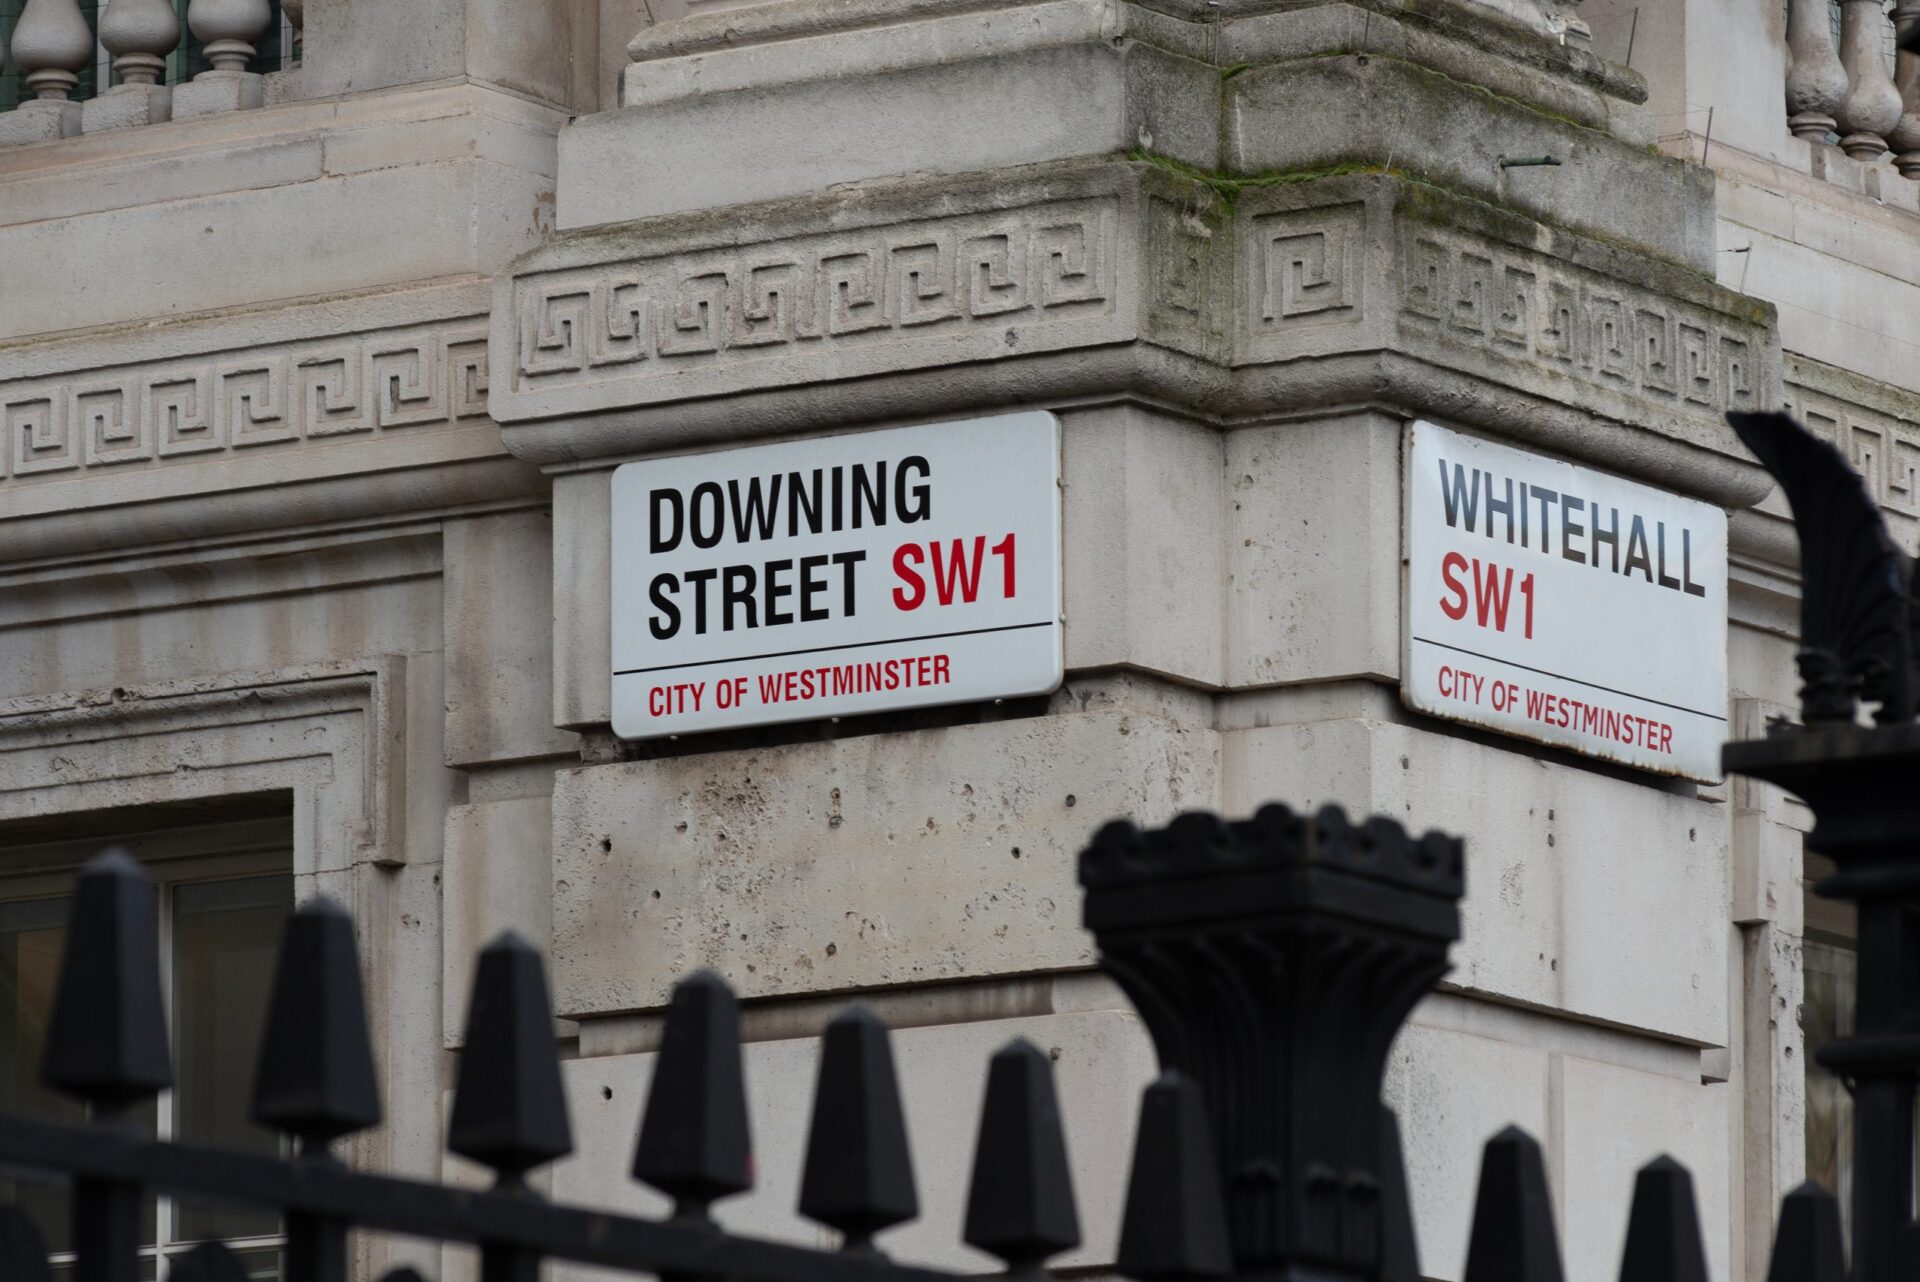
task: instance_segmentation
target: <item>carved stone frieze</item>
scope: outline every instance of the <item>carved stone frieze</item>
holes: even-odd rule
[[[1912,523],[1920,520],[1920,396],[1796,354],[1785,359],[1783,408],[1835,445],[1856,465],[1875,499],[1910,540]]]
[[[1401,228],[1399,307],[1404,329],[1426,333],[1449,343],[1469,343],[1500,359],[1524,362],[1606,390],[1711,413],[1760,408],[1768,360],[1765,330],[1752,322],[1685,299],[1659,293],[1531,251],[1433,225],[1409,224]]]
[[[361,332],[0,382],[0,482],[21,483],[104,468],[117,471],[248,452],[265,447],[361,437],[388,431],[485,419],[488,376],[486,330],[475,320]]]
[[[1362,404],[1470,419],[1483,428],[1731,502],[1755,489],[1760,475],[1725,430],[1722,413],[1777,400],[1779,355],[1770,311],[1687,268],[1586,238],[1436,187],[1378,172],[1222,188],[1171,166],[1105,161],[1046,173],[921,184],[742,209],[732,221],[662,217],[567,234],[522,259],[494,291],[490,409],[514,454],[554,466],[678,445],[900,417],[968,413],[982,404],[1140,394],[1225,424]]]
[[[502,413],[572,389],[617,389],[617,400],[642,403],[820,374],[868,372],[913,361],[920,351],[928,365],[1046,343],[1053,331],[1111,317],[1117,307],[1118,211],[1112,199],[1082,199],[797,237],[780,242],[617,257],[612,261],[528,271],[513,280],[505,316],[495,315],[496,339],[510,326],[511,382],[494,394]]]

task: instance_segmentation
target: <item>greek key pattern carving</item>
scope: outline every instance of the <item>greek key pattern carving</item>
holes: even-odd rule
[[[691,367],[731,367],[806,351],[912,340],[1046,321],[1110,309],[1115,291],[1114,215],[1100,202],[1078,201],[756,245],[530,273],[514,281],[515,387],[531,389],[670,375]]]
[[[1360,259],[1364,249],[1365,207],[1356,204],[1337,208],[1268,214],[1248,220],[1251,253],[1244,255],[1252,273],[1250,281],[1251,322],[1255,335],[1312,324],[1359,319],[1361,303]]]
[[[1498,355],[1541,364],[1583,381],[1709,413],[1758,407],[1765,344],[1758,331],[1710,310],[1646,292],[1555,260],[1477,241],[1460,242],[1427,226],[1403,230],[1401,298],[1402,317],[1449,340],[1477,344]]]
[[[1890,513],[1920,519],[1920,401],[1920,397],[1880,384],[1882,405],[1872,407],[1845,393],[1836,379],[1822,378],[1823,369],[1803,359],[1790,363],[1807,381],[1789,376],[1784,385],[1784,409],[1831,442],[1857,467],[1877,502]]]
[[[242,453],[259,447],[365,436],[391,430],[481,418],[486,415],[487,344],[484,320],[451,327],[412,327],[50,377],[0,382],[0,479],[23,481],[84,471]]]

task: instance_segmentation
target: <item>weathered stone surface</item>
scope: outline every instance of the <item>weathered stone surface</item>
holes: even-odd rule
[[[171,89],[161,85],[121,85],[82,103],[81,133],[95,134],[111,130],[164,122],[171,119]]]
[[[1384,415],[1362,414],[1309,422],[1250,428],[1226,435],[1228,618],[1224,636],[1227,686],[1243,687],[1361,677],[1392,682],[1400,672],[1401,423]]]
[[[447,810],[442,892],[442,931],[444,939],[439,987],[441,1000],[440,1023],[447,1047],[460,1043],[471,994],[473,959],[503,931],[512,930],[545,952],[551,945],[553,880],[550,853],[550,806],[548,797],[534,795],[459,806]]]
[[[531,510],[447,521],[443,537],[445,636],[458,639],[447,655],[447,764],[461,767],[577,753],[577,737],[552,727],[550,688],[553,586],[551,560],[552,520],[546,511]],[[549,606],[545,618],[538,612],[543,601]]]
[[[1223,436],[1211,427],[1133,407],[1072,411],[1063,417],[1063,514],[1066,663],[1069,670],[1121,665],[1214,687],[1224,681],[1222,633],[1228,547]]]
[[[202,74],[189,81],[183,82],[173,89],[172,106],[173,118],[184,120],[198,116],[256,108],[262,105],[262,75],[241,71],[215,71]]]
[[[1357,814],[1382,812],[1419,827],[1433,826],[1465,837],[1471,868],[1449,985],[1698,1045],[1728,1045],[1726,924],[1729,880],[1726,826],[1721,805],[1490,744],[1476,744],[1449,734],[1355,717],[1257,728],[1227,737],[1224,753],[1228,804],[1240,811],[1271,795],[1303,808],[1335,801]]]
[[[1648,1161],[1665,1154],[1685,1164],[1692,1172],[1710,1277],[1729,1276],[1732,1226],[1726,1159],[1731,1091],[1725,1086],[1705,1088],[1697,1080],[1568,1057],[1562,1065],[1558,1089],[1562,1093],[1563,1159],[1553,1173],[1567,1206],[1624,1205],[1630,1202],[1635,1172]],[[1567,1282],[1604,1282],[1617,1277],[1625,1225],[1624,1210],[1610,1217],[1580,1215],[1562,1226]],[[1765,1265],[1757,1260],[1751,1263],[1757,1277]]]
[[[496,89],[464,84],[215,114],[168,129],[121,129],[67,140],[60,148],[0,148],[0,272],[19,294],[48,299],[48,308],[10,308],[0,320],[0,340],[395,286],[491,271],[537,242],[553,187],[553,136],[563,117]],[[371,134],[384,140],[380,155],[353,146]],[[0,112],[0,125],[34,114]]]
[[[1107,816],[1129,813],[1159,823],[1180,809],[1218,805],[1217,746],[1206,728],[1122,708],[1072,712],[1072,694],[1062,694],[1057,714],[930,731],[561,770],[553,798],[555,1006],[569,1017],[658,1007],[674,977],[704,965],[717,970],[745,996],[841,990],[1087,965],[1092,941],[1080,930],[1074,861],[1090,830]]]

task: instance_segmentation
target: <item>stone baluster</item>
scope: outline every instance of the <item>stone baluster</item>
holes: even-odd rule
[[[1827,0],[1791,0],[1787,36],[1791,63],[1785,80],[1789,130],[1797,137],[1821,143],[1836,127],[1835,115],[1847,90],[1846,71],[1832,45]]]
[[[1885,62],[1882,0],[1842,0],[1841,58],[1850,85],[1837,113],[1837,125],[1842,133],[1840,145],[1847,155],[1861,161],[1873,161],[1886,150],[1885,138],[1902,116],[1901,94],[1895,87]]]
[[[1889,148],[1895,153],[1894,162],[1902,176],[1920,179],[1920,52],[1911,52],[1903,48],[1897,53],[1895,83],[1902,97],[1903,111],[1901,119],[1887,138]],[[1904,37],[1920,20],[1920,0],[1898,0],[1891,11],[1896,31]]]
[[[174,90],[173,113],[176,118],[256,107],[262,102],[261,75],[245,70],[261,37],[267,30],[272,17],[268,0],[191,0],[187,14],[188,26],[203,45],[204,52],[212,67]]]
[[[163,83],[167,57],[179,46],[180,28],[171,0],[109,0],[99,19],[100,40],[112,57],[118,84],[83,105],[82,130],[87,133],[169,120],[171,93]]]
[[[69,99],[78,82],[78,73],[88,65],[94,54],[94,36],[75,0],[28,0],[14,29],[12,55],[14,65],[25,72],[24,84],[35,96],[0,118],[0,144],[42,141],[77,134],[80,129],[80,105]]]

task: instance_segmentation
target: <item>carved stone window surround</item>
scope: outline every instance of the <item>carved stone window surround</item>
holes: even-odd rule
[[[0,701],[0,821],[279,790],[293,794],[294,873],[304,880],[366,864],[391,866],[405,863],[408,734],[405,657],[386,656],[370,660],[319,664],[279,670]]]

